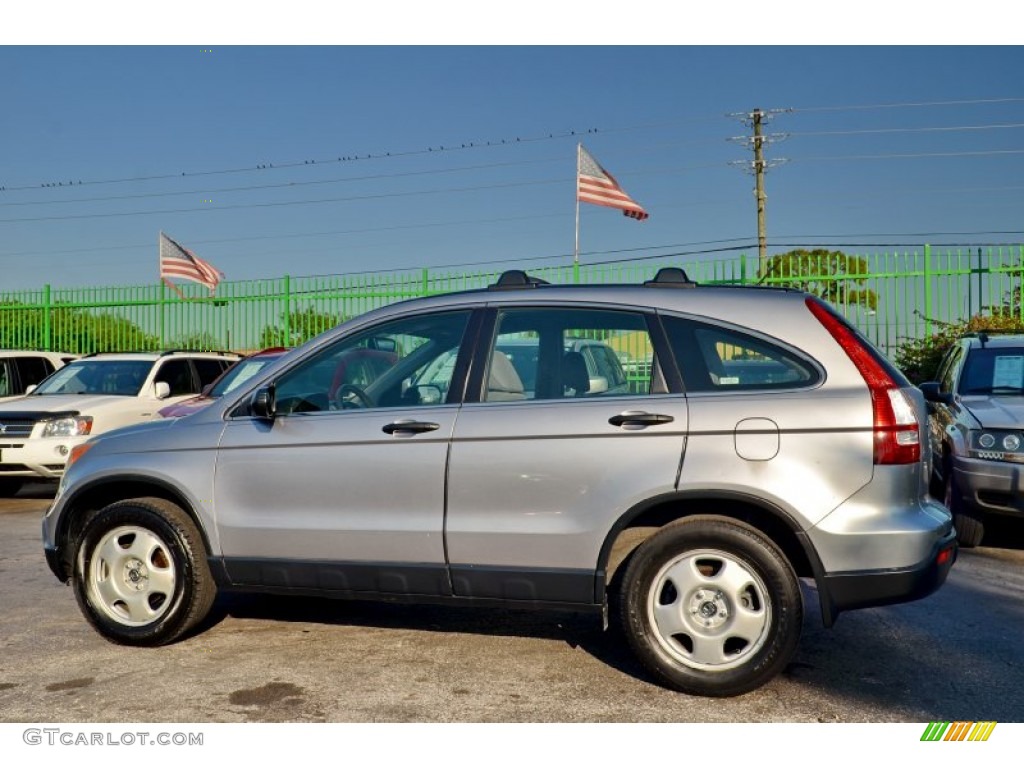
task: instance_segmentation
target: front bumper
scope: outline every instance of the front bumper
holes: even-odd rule
[[[58,580],[64,583],[68,583],[71,577],[65,564],[62,560],[57,550],[49,548],[44,548],[44,552],[47,564]]]
[[[960,495],[960,500],[965,508],[979,512],[1024,517],[1024,465],[1008,462],[960,457],[954,457],[952,469]]]
[[[25,438],[12,440],[0,445],[0,478],[11,477],[58,479],[63,475],[68,456],[73,447],[87,440],[89,436],[79,436],[63,438]]]

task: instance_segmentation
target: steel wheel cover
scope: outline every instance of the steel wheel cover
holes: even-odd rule
[[[161,538],[148,529],[137,526],[120,526],[105,533],[92,550],[86,577],[86,588],[89,601],[96,609],[112,620],[124,626],[144,626],[159,620],[171,607],[177,582],[177,574],[170,548]]]
[[[647,613],[652,634],[661,648],[677,661],[691,668],[707,671],[724,671],[746,664],[766,644],[772,624],[772,612],[769,592],[763,580],[745,563],[726,552],[708,549],[687,552],[673,559],[661,568],[653,580],[647,596]]]

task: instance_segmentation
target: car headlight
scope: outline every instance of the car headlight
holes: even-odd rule
[[[45,423],[42,432],[42,437],[69,437],[89,435],[92,428],[93,420],[91,416],[69,416],[52,419]]]
[[[970,434],[970,455],[975,458],[1017,462],[1024,463],[1024,454],[1021,450],[1024,445],[1024,438],[1020,432],[1003,430],[973,430]]]

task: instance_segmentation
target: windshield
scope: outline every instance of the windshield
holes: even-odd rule
[[[75,361],[56,371],[42,383],[32,394],[43,395],[87,394],[137,396],[153,364],[152,360],[101,360],[95,359]]]
[[[961,395],[1024,394],[1024,347],[992,347],[972,350],[967,357],[959,384],[959,391]]]
[[[222,375],[206,395],[211,398],[218,398],[234,390],[272,363],[277,360],[279,356],[269,356],[242,360]]]

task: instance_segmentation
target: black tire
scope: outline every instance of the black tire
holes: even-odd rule
[[[952,466],[947,468],[944,502],[952,514],[958,542],[964,549],[973,548],[981,544],[984,537],[984,522],[982,514],[971,510],[964,505],[958,484]]]
[[[115,643],[138,646],[155,646],[173,642],[201,621],[208,614],[216,595],[216,588],[209,568],[205,546],[196,525],[182,509],[170,502],[157,498],[140,498],[117,502],[102,509],[88,521],[75,545],[74,587],[77,601],[86,618],[101,635]]]
[[[0,498],[9,498],[15,496],[23,486],[25,481],[20,478],[2,478],[0,481]]]
[[[630,646],[641,662],[663,683],[687,694],[722,697],[738,695],[759,687],[779,673],[791,659],[797,648],[802,628],[803,603],[799,583],[790,563],[776,545],[753,527],[730,519],[708,516],[696,516],[669,525],[643,543],[634,554],[624,576],[621,603],[621,621]]]

